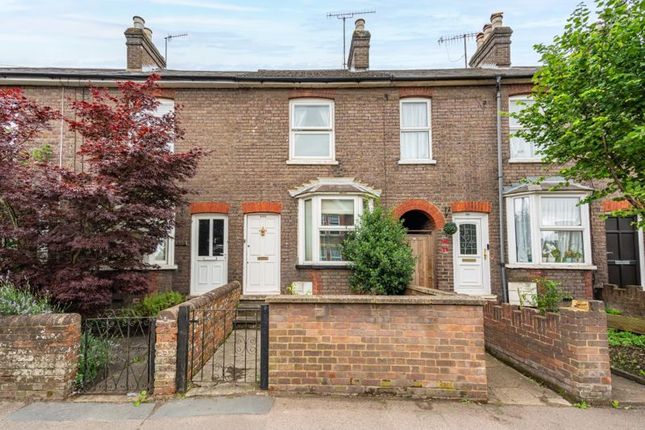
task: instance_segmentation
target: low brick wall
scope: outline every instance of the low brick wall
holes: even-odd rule
[[[536,309],[519,307],[507,304],[498,305],[488,302],[484,308],[486,349],[492,354],[522,371],[564,391],[571,398],[593,401],[610,399],[611,393],[611,378],[608,348],[606,316],[602,302],[590,301],[590,311],[582,311],[569,308],[560,308],[560,312],[541,315]]]
[[[154,391],[155,395],[167,395],[176,393],[177,341],[178,326],[177,321],[180,306],[188,306],[191,310],[191,317],[197,320],[191,328],[189,335],[188,379],[198,371],[201,360],[190,360],[193,353],[198,357],[204,350],[204,363],[210,358],[216,349],[231,331],[234,313],[229,310],[237,308],[241,294],[241,285],[235,281],[161,312],[156,320],[155,373]],[[221,318],[204,318],[202,310],[227,310],[225,319],[223,311]],[[207,313],[206,316],[219,316],[218,313]],[[189,364],[194,361],[194,366]]]
[[[641,317],[645,317],[645,290],[640,286],[629,286],[622,288],[612,284],[605,284],[601,290],[602,298],[607,308],[617,309],[623,311],[624,315]]]
[[[78,366],[78,358],[81,334],[81,317],[77,314],[42,314],[44,315],[0,316],[0,399],[22,400],[41,399],[64,399],[72,392]]]
[[[266,298],[269,305],[269,389],[275,392],[330,394],[390,394],[417,398],[467,399],[487,401],[487,387],[483,324],[483,300],[464,296],[355,296],[278,296]]]

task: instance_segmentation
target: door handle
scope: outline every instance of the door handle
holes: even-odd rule
[[[483,253],[483,256],[484,260],[487,260],[488,253],[489,252],[485,249]]]

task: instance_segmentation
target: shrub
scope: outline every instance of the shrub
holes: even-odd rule
[[[0,281],[0,315],[33,315],[53,312],[54,308],[46,297],[40,297],[35,295],[27,289],[21,289],[17,287],[12,283],[8,281]]]
[[[406,228],[378,203],[373,210],[368,210],[364,212],[355,231],[351,232],[343,243],[343,252],[344,258],[352,263],[351,268],[350,285],[353,291],[381,295],[391,295],[402,294],[411,280],[415,262],[411,249],[407,241]]]
[[[621,331],[614,329],[608,329],[608,340],[610,346],[632,346],[641,348],[645,348],[645,335],[640,335],[630,332],[625,331]]]
[[[569,295],[564,293],[560,287],[560,283],[556,281],[542,277],[535,280],[537,284],[537,294],[534,295],[534,299],[533,301],[541,314],[548,312],[558,312],[560,304],[564,298],[569,298]]]
[[[107,339],[95,336],[86,330],[81,339],[78,368],[75,381],[76,387],[81,388],[92,383],[96,379],[100,372],[108,363],[109,352],[112,345],[109,339]]]
[[[623,313],[623,311],[617,309],[611,308],[606,308],[606,313],[610,315],[622,315]]]
[[[158,315],[160,311],[174,306],[181,303],[185,300],[185,296],[179,292],[173,291],[163,292],[150,294],[144,297],[142,301],[131,306],[127,309],[126,314],[130,316],[145,317],[153,317]]]

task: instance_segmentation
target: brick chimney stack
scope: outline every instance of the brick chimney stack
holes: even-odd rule
[[[365,30],[365,19],[360,18],[355,21],[355,29],[353,33],[348,57],[347,64],[348,69],[356,71],[363,71],[369,69],[369,49],[371,36],[369,31]]]
[[[476,51],[471,58],[469,64],[472,67],[479,67],[502,68],[511,66],[511,52],[510,48],[511,42],[512,29],[507,26],[503,26],[503,12],[496,12],[491,15],[490,22],[483,26],[482,32],[478,33],[476,39],[477,43],[477,47]]]
[[[127,70],[132,71],[140,71],[156,69],[165,69],[166,65],[165,60],[155,46],[152,39],[152,30],[145,26],[145,20],[138,16],[133,16],[133,26],[125,30],[127,53]]]

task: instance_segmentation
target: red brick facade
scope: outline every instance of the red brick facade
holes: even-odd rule
[[[216,213],[228,215],[228,280],[242,279],[243,257],[243,230],[245,213],[263,208],[268,212],[281,214],[281,287],[283,291],[294,281],[317,281],[315,291],[321,294],[348,292],[346,269],[322,269],[298,266],[298,205],[288,191],[319,177],[350,177],[381,191],[381,202],[399,216],[410,210],[419,210],[427,214],[438,231],[435,254],[435,288],[453,290],[452,239],[439,232],[452,213],[475,209],[489,214],[490,267],[491,293],[500,295],[499,246],[499,212],[497,193],[495,84],[450,86],[428,81],[422,85],[398,87],[385,84],[381,87],[361,88],[341,85],[323,88],[308,88],[293,84],[291,88],[263,87],[230,89],[222,88],[171,88],[172,94],[181,110],[177,113],[186,131],[185,140],[175,143],[178,152],[197,145],[211,151],[203,161],[189,186],[197,192],[188,208],[179,210],[176,221],[175,260],[178,269],[160,271],[156,277],[160,289],[173,288],[188,294],[190,284],[191,214]],[[289,100],[295,97],[334,97],[336,165],[289,165]],[[432,151],[437,164],[399,165],[400,152],[399,101],[401,96],[432,96]],[[597,287],[606,282],[605,236],[600,204],[593,204],[591,213],[594,271],[542,270],[547,274],[566,280],[574,294],[587,297],[588,281]],[[554,174],[539,163],[509,163],[508,117],[502,117],[502,130],[505,184],[517,183],[524,177]],[[59,87],[25,87],[26,95],[50,106],[59,106],[61,96],[71,101],[87,98],[87,89],[68,87],[63,95]],[[62,146],[64,163],[79,170],[84,168],[82,158],[75,155],[80,140],[64,126]],[[508,110],[508,95],[526,91],[529,80],[525,83],[502,85],[502,110]],[[51,143],[55,152],[59,147],[59,133],[57,129],[44,134],[37,143]],[[508,268],[508,279],[525,278],[532,270]]]
[[[242,202],[241,205],[242,213],[246,214],[251,213],[271,213],[280,214],[282,211],[282,202]]]
[[[7,399],[25,401],[63,399],[72,393],[78,365],[81,334],[81,317],[77,314],[44,314],[38,315],[0,316],[0,361],[2,369],[0,373],[0,399]]]
[[[610,284],[603,285],[601,292],[602,298],[607,308],[616,309],[622,311],[624,315],[641,317],[645,318],[645,290],[640,286],[628,286],[623,288]]]
[[[331,394],[390,394],[418,398],[466,399],[486,401],[487,394],[482,305],[482,300],[433,297],[376,297],[356,296],[352,298],[335,296],[302,298],[289,296],[269,298],[270,313],[269,390],[280,392]]]
[[[602,302],[592,301],[590,311],[580,311],[569,308],[560,308],[560,312],[540,315],[536,309],[526,308],[522,309],[506,304],[500,306],[489,302],[484,306],[484,315],[486,348],[494,355],[545,382],[562,390],[571,397],[591,401],[607,400],[611,398],[611,379],[607,335],[607,319]]]

